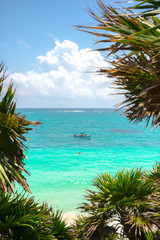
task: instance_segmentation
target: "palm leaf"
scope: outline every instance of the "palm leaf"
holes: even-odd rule
[[[130,8],[131,9],[137,9],[141,11],[141,10],[145,10],[143,12],[137,13],[140,15],[146,17],[150,17],[160,14],[160,2],[156,0],[132,0],[132,2],[141,2]]]
[[[105,5],[101,0],[97,1],[97,2],[101,15],[100,17],[89,8],[88,12],[97,22],[97,26],[76,26],[79,30],[87,32],[96,36],[100,39],[95,42],[100,43],[104,43],[104,48],[97,48],[98,51],[108,51],[108,56],[118,54],[111,63],[113,67],[106,69],[100,69],[99,74],[105,74],[113,79],[113,84],[121,90],[121,94],[125,95],[125,100],[116,106],[119,109],[125,108],[124,114],[128,117],[129,120],[135,122],[146,121],[146,127],[151,122],[154,128],[160,125],[160,100],[159,96],[160,90],[160,69],[159,71],[160,57],[159,51],[160,47],[160,21],[158,17],[153,17],[149,19],[139,16],[131,14],[127,9],[123,10],[116,10],[110,6]]]
[[[2,98],[0,102],[0,184],[1,188],[5,191],[10,191],[14,192],[12,182],[18,182],[26,191],[31,192],[26,181],[26,178],[23,176],[22,171],[29,174],[25,167],[24,160],[26,156],[24,152],[26,148],[23,142],[27,140],[24,134],[33,129],[30,125],[37,126],[41,122],[28,121],[25,116],[21,116],[20,114],[15,113],[16,103],[14,102],[15,90],[13,90],[13,83],[10,84],[3,97],[1,93],[3,88],[3,83],[6,78],[6,71],[2,62],[0,65],[0,94]]]

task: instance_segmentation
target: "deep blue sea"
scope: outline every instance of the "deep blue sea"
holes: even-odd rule
[[[73,211],[77,211],[76,209],[80,203],[84,202],[84,196],[86,193],[86,189],[92,189],[91,182],[98,174],[109,172],[114,175],[118,170],[122,170],[124,167],[130,169],[140,167],[145,170],[152,169],[153,165],[159,161],[160,153],[160,134],[159,130],[155,131],[145,127],[143,123],[136,125],[129,123],[125,116],[120,116],[120,112],[114,112],[114,109],[25,109],[18,109],[18,111],[27,116],[27,119],[36,121],[39,120],[42,124],[34,131],[30,131],[27,137],[33,139],[26,142],[28,148],[26,164],[26,168],[32,174],[26,178],[36,200],[40,202],[47,202],[55,209],[59,209],[65,212]],[[91,139],[86,139],[74,138],[72,134],[81,133],[81,131],[91,135]]]

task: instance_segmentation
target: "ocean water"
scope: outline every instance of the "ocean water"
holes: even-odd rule
[[[42,124],[34,131],[30,131],[27,137],[33,139],[26,142],[28,148],[26,164],[26,168],[32,174],[26,178],[36,200],[40,202],[47,202],[55,209],[63,210],[63,212],[78,211],[77,208],[81,203],[85,201],[84,195],[86,194],[86,189],[92,189],[91,181],[99,174],[109,172],[114,175],[118,170],[122,170],[124,167],[130,169],[140,167],[145,170],[150,170],[156,162],[159,162],[160,152],[160,138],[159,130],[155,131],[145,127],[143,123],[136,125],[129,123],[125,116],[120,116],[120,112],[114,113],[113,109],[48,109],[18,109],[22,114],[26,115],[28,120],[39,120]],[[91,139],[84,139],[74,138],[73,134],[84,132],[91,136]]]

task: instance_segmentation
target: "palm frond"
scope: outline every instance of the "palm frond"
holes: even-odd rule
[[[83,239],[82,236],[90,239],[93,234],[102,234],[112,221],[114,223],[117,222],[113,226],[115,234],[121,229],[121,235],[126,236],[130,239],[141,239],[140,236],[144,237],[145,233],[154,232],[154,227],[159,228],[160,214],[159,215],[160,207],[157,202],[157,198],[155,198],[157,189],[148,178],[147,179],[141,169],[137,169],[127,170],[123,169],[121,172],[117,172],[113,177],[108,173],[100,175],[93,180],[93,184],[97,191],[89,191],[85,197],[87,202],[82,204],[80,208],[83,212],[87,213],[87,216],[81,218],[77,221],[76,230],[79,237]]]
[[[113,55],[114,56],[114,60],[110,62],[113,67],[106,69],[100,69],[98,72],[112,78],[115,86],[121,90],[121,94],[125,95],[125,100],[121,103],[117,105],[118,109],[125,109],[124,113],[130,121],[136,122],[146,121],[146,127],[151,121],[153,127],[158,127],[160,124],[160,100],[159,96],[160,88],[160,56],[159,52],[160,48],[160,20],[156,16],[148,18],[140,16],[133,15],[129,9],[121,9],[117,10],[111,6],[105,4],[100,0],[96,1],[100,11],[99,15],[89,8],[88,11],[91,17],[96,20],[97,24],[94,26],[77,26],[78,30],[90,33],[97,37],[97,43],[103,43],[105,47],[98,48],[95,50],[108,52],[108,56]],[[149,2],[151,1],[140,1],[142,3]],[[156,3],[154,0],[153,3],[156,7]]]
[[[137,14],[145,17],[150,17],[155,16],[159,14],[160,14],[160,2],[156,0],[133,0],[131,1],[136,3],[139,2],[139,3],[129,9],[137,9],[141,11],[144,11]]]
[[[10,191],[14,192],[12,182],[18,182],[26,191],[31,192],[28,186],[26,179],[23,175],[22,172],[29,174],[27,170],[25,169],[25,165],[24,160],[26,157],[25,153],[26,147],[23,142],[27,140],[24,134],[33,129],[30,125],[36,126],[41,123],[37,121],[28,121],[25,116],[21,116],[20,114],[15,113],[16,105],[15,100],[14,102],[15,91],[13,88],[13,83],[10,84],[5,94],[1,94],[3,87],[3,83],[6,78],[6,71],[2,62],[0,65],[0,90],[1,98],[0,105],[0,184],[1,188],[5,191]]]
[[[12,194],[6,194],[0,191],[0,238],[5,235],[7,239],[19,239],[30,240],[28,239],[37,240],[57,240],[55,239],[64,240],[62,239],[70,240],[72,239],[72,235],[70,231],[70,228],[66,226],[66,223],[62,220],[61,216],[61,212],[57,212],[53,213],[52,209],[47,206],[49,205],[43,204],[41,205],[35,201],[33,197],[28,198],[21,194],[17,194],[17,196],[13,196]]]

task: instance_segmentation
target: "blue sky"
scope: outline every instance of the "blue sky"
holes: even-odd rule
[[[8,68],[8,71],[17,88],[17,106],[20,107],[94,107],[110,107],[119,100],[119,97],[108,96],[113,92],[110,88],[110,84],[106,78],[98,76],[94,73],[87,75],[87,72],[96,69],[96,67],[104,66],[103,58],[100,53],[90,53],[89,50],[95,48],[93,36],[78,31],[71,25],[85,25],[94,23],[93,19],[86,13],[87,5],[96,10],[96,0],[6,0],[8,1],[1,0],[1,19],[2,19],[0,44],[1,60],[3,60]]]

